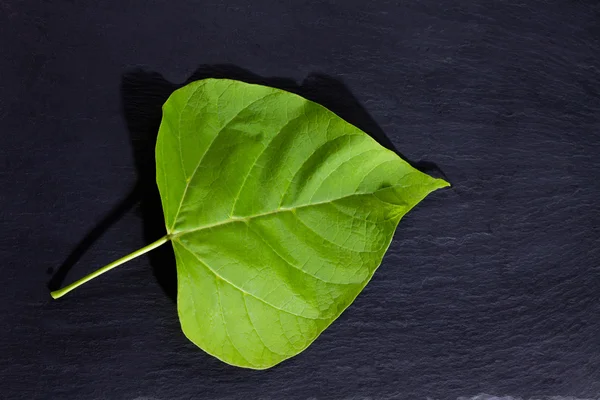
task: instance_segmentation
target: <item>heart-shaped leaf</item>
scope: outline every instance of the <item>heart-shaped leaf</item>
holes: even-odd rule
[[[189,339],[207,352],[230,364],[257,369],[268,368],[302,351],[352,302],[371,278],[389,245],[400,218],[430,192],[448,184],[415,170],[394,153],[384,148],[366,134],[318,104],[286,91],[224,79],[207,79],[192,83],[174,92],[163,107],[163,118],[156,147],[157,177],[168,230],[177,259],[179,315],[183,331]]]
[[[348,307],[372,277],[390,243],[397,224],[403,216],[429,193],[449,184],[417,171],[393,152],[384,148],[366,134],[322,106],[291,93],[273,88],[225,79],[206,79],[194,82],[174,92],[163,106],[163,115],[156,146],[157,181],[160,192],[168,235],[156,242],[115,262],[51,295],[59,297],[90,279],[170,240],[176,255],[178,282],[178,312],[183,331],[191,341],[208,353],[232,365],[256,369],[268,368],[301,352]]]

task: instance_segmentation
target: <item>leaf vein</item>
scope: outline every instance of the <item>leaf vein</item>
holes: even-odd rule
[[[215,287],[217,295],[220,311],[221,318],[223,322],[223,327],[224,325],[226,335],[229,341],[233,347],[238,353],[245,361],[250,362],[239,350],[235,345],[229,334],[227,327],[227,324],[225,320],[220,298],[220,291],[217,280],[215,278]],[[193,305],[194,317],[199,325],[202,323],[199,321],[195,311],[197,308],[195,297],[192,295],[190,298]],[[186,266],[182,258],[180,260],[188,276],[188,279],[192,280],[189,272],[194,270]]]
[[[354,252],[359,253],[375,253],[379,252],[379,250],[371,251],[357,251],[354,249],[349,247],[343,246],[328,239],[319,233],[309,226],[295,213],[294,214],[294,215],[299,222],[309,230],[313,232],[316,235],[321,238],[325,241],[330,243],[340,248]]]
[[[176,241],[187,251],[191,254],[203,265],[217,277],[230,285],[241,292],[253,297],[267,305],[271,307],[280,311],[306,319],[313,320],[328,319],[326,318],[314,318],[308,317],[280,308],[265,300],[241,288],[230,281],[226,279],[221,275],[216,272],[213,268],[204,261],[194,252],[181,242],[180,240],[174,239]]]
[[[173,231],[182,206],[185,200],[187,193],[189,187],[195,176],[200,165],[216,141],[219,136],[239,115],[241,113],[250,107],[254,104],[262,100],[270,95],[277,93],[278,92],[272,92],[253,101],[244,107],[240,110],[226,123],[221,127],[220,127],[218,131],[204,153],[203,153],[186,183],[181,199],[178,209],[173,219],[173,224],[171,230]]]
[[[391,188],[402,187],[408,187],[405,185],[393,185],[370,192],[360,192],[320,202],[310,203],[290,208],[280,208],[275,210],[244,217],[233,217],[229,219],[211,224],[204,225],[196,228],[177,232],[172,232],[173,235],[178,236],[224,225],[231,223],[240,222],[283,212],[290,212],[309,207],[332,203],[338,201],[357,196],[368,195],[374,196],[377,192]],[[397,204],[387,202],[376,197],[380,202],[397,206]]]
[[[273,353],[281,356],[285,356],[285,354],[280,353],[274,350],[269,346],[266,343],[263,339],[255,325],[250,312],[249,311],[246,301],[245,295],[243,293],[242,296],[245,309],[249,319],[251,325],[253,329],[256,333],[260,341],[263,343],[264,347]]]
[[[323,179],[319,185],[315,190],[309,201],[311,201],[321,188],[324,184],[327,179],[337,171],[344,165],[350,161],[367,153],[374,151],[378,151],[378,149],[369,149],[369,150],[356,154],[345,160],[336,167]]]
[[[356,136],[360,136],[356,134],[344,134],[337,137],[332,140],[327,140],[313,150],[311,154],[307,157],[296,171],[290,180],[289,184],[283,192],[282,198],[281,198],[279,206],[282,205],[294,181],[300,172],[306,164],[311,158],[314,154],[326,145],[337,140],[347,137]],[[309,134],[309,138],[312,145],[312,141]]]
[[[258,236],[260,240],[264,242],[271,251],[288,265],[294,269],[299,271],[308,276],[327,284],[342,285],[348,285],[351,283],[339,283],[331,281],[325,280],[306,271],[301,268],[296,266],[286,259],[274,248],[267,242],[259,232],[259,231],[252,228],[248,225],[248,228]]]
[[[247,174],[242,182],[233,202],[233,205],[229,214],[233,215],[236,205],[247,181],[261,156],[263,155],[270,145],[281,132],[288,126],[295,121],[301,117],[301,115],[299,115],[285,123],[273,137],[269,141],[261,151],[255,159],[249,168]]]
[[[225,318],[221,301],[220,290],[218,282],[216,280],[217,294],[219,305],[220,312],[225,330],[226,335],[229,340],[229,341],[233,347],[244,360],[251,364],[254,364],[248,360],[244,354],[238,349],[230,335],[229,332]]]

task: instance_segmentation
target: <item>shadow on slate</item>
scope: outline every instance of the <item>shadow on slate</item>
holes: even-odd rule
[[[143,221],[145,242],[150,243],[166,234],[163,211],[155,177],[155,145],[162,114],[162,106],[173,91],[193,81],[209,78],[231,79],[278,88],[297,94],[324,106],[345,120],[367,133],[383,146],[395,152],[416,169],[434,176],[446,178],[442,171],[432,162],[422,160],[415,162],[409,159],[399,152],[375,121],[340,80],[320,73],[311,73],[300,85],[291,79],[275,77],[266,78],[234,65],[202,65],[182,84],[174,84],[168,81],[159,73],[137,68],[124,73],[122,77],[121,92],[124,115],[129,132],[138,178],[134,187],[124,200],[106,215],[101,222],[84,237],[59,268],[47,285],[50,290],[55,290],[61,287],[69,271],[99,238],[116,222],[139,202],[139,208]],[[146,254],[150,261],[155,277],[167,296],[175,303],[177,290],[177,280],[174,254],[170,246],[162,246]]]

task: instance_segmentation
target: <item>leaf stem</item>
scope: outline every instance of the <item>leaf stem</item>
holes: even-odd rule
[[[148,252],[162,245],[171,239],[169,235],[166,235],[154,242],[123,257],[103,267],[88,275],[61,289],[51,292],[52,298],[57,299],[63,296],[83,284],[112,269],[122,264]]]

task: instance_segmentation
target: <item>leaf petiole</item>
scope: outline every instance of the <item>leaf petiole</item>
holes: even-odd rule
[[[166,235],[154,242],[123,257],[99,269],[92,273],[61,289],[51,292],[52,298],[57,299],[63,296],[83,284],[112,269],[124,263],[140,256],[162,245],[171,239],[169,235]]]

